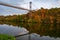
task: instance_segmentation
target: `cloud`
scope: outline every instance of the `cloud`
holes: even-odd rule
[[[0,0],[0,1],[8,3],[11,1],[9,0]]]
[[[58,0],[34,0],[34,1],[45,2],[54,2]]]
[[[0,13],[3,13],[1,14],[0,15],[10,15],[15,13],[19,14],[20,12],[22,14],[27,12],[23,10],[19,10],[17,9],[4,6],[1,6],[0,4]],[[23,3],[25,1],[23,0],[0,0],[1,1],[7,3],[14,5],[17,5],[19,3],[17,2]]]
[[[54,7],[52,8],[56,7],[60,7],[60,0],[1,0],[0,1],[8,3],[14,5],[28,9],[29,9],[29,2],[31,1],[32,3],[32,9],[40,9],[42,7],[46,8],[50,8]],[[3,15],[11,14],[18,13],[18,14],[21,13],[22,14],[27,12],[24,10],[25,11],[21,10],[20,10],[12,8],[1,6],[0,5],[0,14],[1,13],[3,13]],[[7,12],[3,11],[6,10],[7,10],[12,12]],[[1,10],[1,9],[5,9],[3,10]]]
[[[10,0],[11,4],[13,4],[17,5],[18,2],[23,3],[25,1],[23,0]]]
[[[58,0],[57,3],[60,7],[60,0]]]
[[[28,8],[29,9],[29,2],[32,1],[32,7],[33,9],[36,9],[36,7],[38,8],[43,7],[45,8],[59,7],[60,6],[60,0],[29,0],[28,2],[27,0],[24,0],[25,3],[27,3],[27,4],[23,4],[23,3],[17,6],[21,6],[21,7]],[[35,7],[35,6],[37,6]],[[59,4],[58,3],[59,3]]]

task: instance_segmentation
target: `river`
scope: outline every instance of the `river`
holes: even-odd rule
[[[60,40],[60,24],[55,24],[57,25],[53,24],[43,24],[43,25],[39,23],[18,23],[6,22],[0,22],[0,34],[4,34],[11,35],[16,37],[16,40]]]

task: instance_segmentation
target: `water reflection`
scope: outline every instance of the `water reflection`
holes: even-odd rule
[[[17,40],[60,40],[60,38],[56,38],[47,36],[41,36],[35,33],[31,33],[33,34],[21,36],[16,39]]]
[[[0,34],[5,34],[14,36],[21,35],[28,33],[28,31],[24,28],[23,27],[11,26],[4,24],[5,25],[0,25]]]
[[[29,30],[30,33],[36,33],[42,36],[46,36],[55,37],[60,37],[60,25],[59,24],[55,25],[51,24],[43,24],[43,25],[38,23],[32,24],[31,23],[27,24],[26,23],[21,26],[25,27],[28,31]]]
[[[26,28],[29,32],[30,34],[18,37],[17,39],[24,40],[24,39],[26,40],[30,39],[28,40],[60,40],[60,24],[54,24],[56,23],[52,24],[47,24],[35,23],[20,23],[14,22],[16,23],[12,22],[3,22],[5,23],[1,22],[0,23],[1,24],[5,24],[12,25],[16,27],[16,26],[21,27],[22,27]]]

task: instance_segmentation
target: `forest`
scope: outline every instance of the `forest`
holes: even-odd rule
[[[56,8],[46,9],[42,8],[40,9],[39,9],[35,11],[34,10],[27,13],[28,14],[16,15],[12,15],[4,16],[0,16],[0,21],[4,21],[7,22],[5,21],[12,22],[22,22],[35,23],[50,23],[48,24],[53,23],[59,23],[60,25],[60,8]]]

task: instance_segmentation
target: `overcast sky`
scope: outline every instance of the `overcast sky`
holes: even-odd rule
[[[40,9],[41,7],[45,8],[49,8],[47,9],[54,7],[52,8],[59,7],[60,7],[60,0],[1,0],[0,1],[10,4],[14,5],[25,8],[29,9],[29,2],[31,1],[32,3],[32,9]],[[24,10],[20,10],[8,7],[4,6],[1,6],[0,4],[0,15],[8,15],[19,14],[23,14],[27,12]]]

